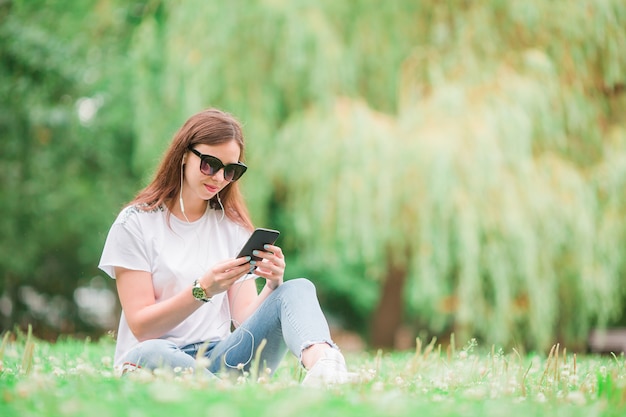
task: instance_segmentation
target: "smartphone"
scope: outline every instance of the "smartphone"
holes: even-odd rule
[[[257,228],[252,234],[241,250],[237,256],[237,258],[245,256],[250,256],[252,260],[258,261],[262,259],[255,256],[251,253],[255,250],[259,250],[264,251],[264,244],[274,244],[280,234],[280,232],[276,230],[261,228]]]

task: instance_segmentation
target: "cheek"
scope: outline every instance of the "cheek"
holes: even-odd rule
[[[198,169],[193,167],[194,166],[185,165],[183,170],[182,170],[185,183],[192,184],[198,182],[198,178],[200,175],[200,173]]]

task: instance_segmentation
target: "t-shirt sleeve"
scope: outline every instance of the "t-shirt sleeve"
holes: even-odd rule
[[[234,257],[240,252],[244,245],[250,237],[251,233],[247,230],[241,226],[237,225],[234,231],[234,235],[232,241],[233,243],[230,249],[233,257]]]
[[[99,268],[110,276],[115,279],[115,267],[122,267],[127,269],[151,272],[150,262],[143,234],[137,222],[136,216],[130,216],[124,221],[117,220],[110,229],[104,246],[99,266]]]

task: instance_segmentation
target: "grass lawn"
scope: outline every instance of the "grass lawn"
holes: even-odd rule
[[[122,378],[112,372],[113,340],[106,338],[98,342],[65,339],[50,343],[6,333],[0,349],[0,417],[85,416],[137,417],[174,416],[320,416],[506,416],[626,416],[626,376],[624,356],[574,356],[556,345],[549,354],[521,355],[516,351],[504,352],[494,347],[481,347],[472,342],[461,349],[432,343],[427,346],[418,345],[413,352],[376,352],[350,353],[346,355],[351,369],[360,373],[363,381],[358,384],[319,389],[302,388],[299,383],[303,375],[294,358],[287,358],[272,378],[267,378],[261,369],[259,375],[243,375],[227,380],[208,380],[192,374],[175,376],[166,372],[156,373],[136,372]]]

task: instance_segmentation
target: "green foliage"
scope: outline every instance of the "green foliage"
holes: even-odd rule
[[[407,86],[400,117],[406,129],[416,137],[417,177],[425,179],[423,194],[416,190],[420,203],[422,249],[413,259],[416,276],[410,296],[417,310],[436,312],[440,297],[454,294],[457,303],[454,320],[457,328],[485,334],[488,339],[503,342],[531,338],[530,346],[544,346],[554,333],[572,342],[582,342],[591,323],[603,324],[621,313],[621,294],[614,290],[623,284],[624,265],[615,252],[623,243],[622,226],[608,234],[603,228],[605,196],[594,178],[606,169],[603,158],[625,139],[614,130],[625,122],[611,107],[622,107],[604,90],[624,82],[611,74],[626,73],[626,59],[616,55],[612,43],[626,45],[626,33],[615,24],[625,12],[622,4],[598,1],[585,7],[570,7],[560,3],[534,2],[520,6],[511,2],[507,7],[471,8],[464,25],[452,25],[451,50],[433,46],[409,59],[404,74]],[[451,278],[454,290],[437,282],[440,276]],[[450,68],[441,72],[439,62],[452,62]],[[595,24],[582,24],[592,15]],[[495,30],[491,35],[475,29]],[[501,30],[515,27],[513,34]],[[568,18],[553,19],[558,14]]]
[[[606,240],[598,232],[600,214],[598,194],[588,174],[563,155],[569,153],[566,145],[562,155],[549,141],[559,137],[567,145],[569,133],[561,120],[547,119],[560,90],[556,77],[534,77],[533,70],[526,75],[523,60],[515,71],[505,67],[491,74],[490,81],[473,88],[451,83],[402,113],[406,133],[415,137],[415,177],[422,180],[409,190],[420,203],[413,212],[418,224],[419,243],[411,260],[416,275],[410,297],[418,310],[435,312],[442,297],[454,295],[458,302],[454,324],[503,343],[523,336],[517,329],[528,330],[532,346],[544,346],[558,328],[560,336],[572,342],[586,334],[591,318],[598,318],[603,324],[619,310],[619,294],[614,293],[622,271],[620,262],[609,263],[605,250],[619,244],[617,240]],[[547,59],[533,51],[525,60]],[[453,285],[441,284],[437,277],[450,277]]]
[[[437,332],[453,328],[461,335],[478,334],[498,343],[520,343],[528,347],[544,347],[554,335],[580,346],[592,324],[604,325],[622,313],[622,294],[614,290],[623,285],[624,265],[619,253],[624,241],[623,227],[617,222],[624,209],[624,200],[616,187],[623,160],[623,112],[624,99],[606,92],[625,82],[614,74],[626,74],[626,61],[611,45],[626,45],[626,32],[615,23],[625,13],[623,6],[607,2],[581,7],[565,7],[563,3],[525,3],[524,10],[498,2],[480,2],[464,9],[454,2],[433,4],[433,14],[416,25],[432,29],[430,45],[413,38],[415,49],[402,64],[398,115],[380,115],[356,101],[296,114],[281,130],[279,145],[283,152],[272,155],[286,225],[294,227],[298,250],[307,266],[332,287],[341,279],[348,294],[368,303],[371,292],[358,290],[384,278],[391,265],[405,265],[411,277],[406,295],[410,315]],[[357,263],[366,268],[360,276],[337,276],[342,266]],[[595,26],[581,24],[592,14]],[[567,20],[551,18],[565,12]],[[613,212],[604,212],[607,202]]]
[[[347,100],[338,100],[336,105],[328,109],[317,108],[294,117],[282,129],[276,143],[277,148],[285,151],[275,153],[268,159],[274,168],[273,179],[279,194],[275,197],[280,203],[281,227],[290,231],[282,238],[283,245],[292,249],[305,270],[315,271],[311,274],[338,293],[352,294],[350,304],[366,307],[365,314],[376,302],[375,284],[381,280],[387,268],[387,252],[399,257],[404,256],[404,244],[410,237],[410,230],[404,230],[406,217],[401,216],[402,207],[394,203],[404,192],[405,184],[399,180],[398,171],[408,168],[397,158],[400,148],[392,144],[400,142],[392,118],[371,111],[364,104]],[[359,288],[359,294],[355,294],[355,288]],[[400,230],[405,236],[398,236]]]
[[[221,107],[242,119],[248,140],[247,159],[251,172],[242,181],[256,224],[279,227],[288,257],[288,275],[310,275],[319,285],[321,299],[350,326],[363,331],[379,299],[379,289],[391,270],[408,275],[403,297],[408,324],[435,332],[455,331],[464,338],[471,334],[505,345],[545,348],[554,337],[581,347],[590,326],[607,324],[622,313],[625,264],[621,251],[626,241],[624,188],[626,184],[626,79],[626,6],[619,0],[505,2],[501,0],[459,1],[235,1],[218,3],[199,0],[127,2],[108,0],[93,4],[56,1],[6,2],[0,8],[0,95],[0,128],[7,138],[0,143],[1,172],[0,243],[0,291],[18,303],[18,289],[28,283],[47,295],[64,294],[55,305],[62,311],[74,288],[93,277],[105,233],[119,207],[147,180],[175,130],[190,114],[209,106]],[[79,104],[96,104],[97,116],[87,121],[76,116]]]
[[[120,206],[121,195],[128,194],[126,182],[129,173],[124,160],[128,130],[115,117],[116,110],[126,113],[123,107],[100,112],[95,120],[79,117],[83,105],[100,106],[115,98],[98,92],[104,85],[112,96],[120,90],[113,80],[101,81],[113,75],[103,53],[115,50],[112,39],[98,35],[97,30],[106,30],[104,19],[92,27],[85,19],[97,11],[80,3],[70,7],[62,2],[19,2],[6,2],[1,6],[2,20],[0,27],[0,115],[0,131],[4,132],[0,146],[0,191],[2,195],[0,210],[0,264],[3,328],[33,323],[38,333],[89,329],[93,324],[80,321],[72,294],[81,280],[88,280],[97,273],[95,259],[102,246],[102,232],[110,223],[110,218]],[[117,184],[102,180],[104,173]],[[91,43],[95,37],[101,41],[96,47]]]
[[[134,99],[139,116],[134,119],[138,145],[134,164],[145,173],[152,167],[178,126],[191,114],[202,108],[214,106],[233,112],[243,121],[248,139],[248,164],[254,168],[253,175],[247,175],[243,181],[247,196],[254,206],[253,215],[259,221],[264,221],[269,214],[265,203],[273,191],[267,185],[271,168],[263,162],[274,145],[276,130],[293,111],[324,100],[340,83],[344,67],[336,36],[321,10],[302,1],[288,2],[246,2],[208,3],[201,0],[194,0],[180,8],[176,2],[167,2],[144,20],[134,36],[131,52],[136,70]],[[160,106],[152,105],[156,99]]]

